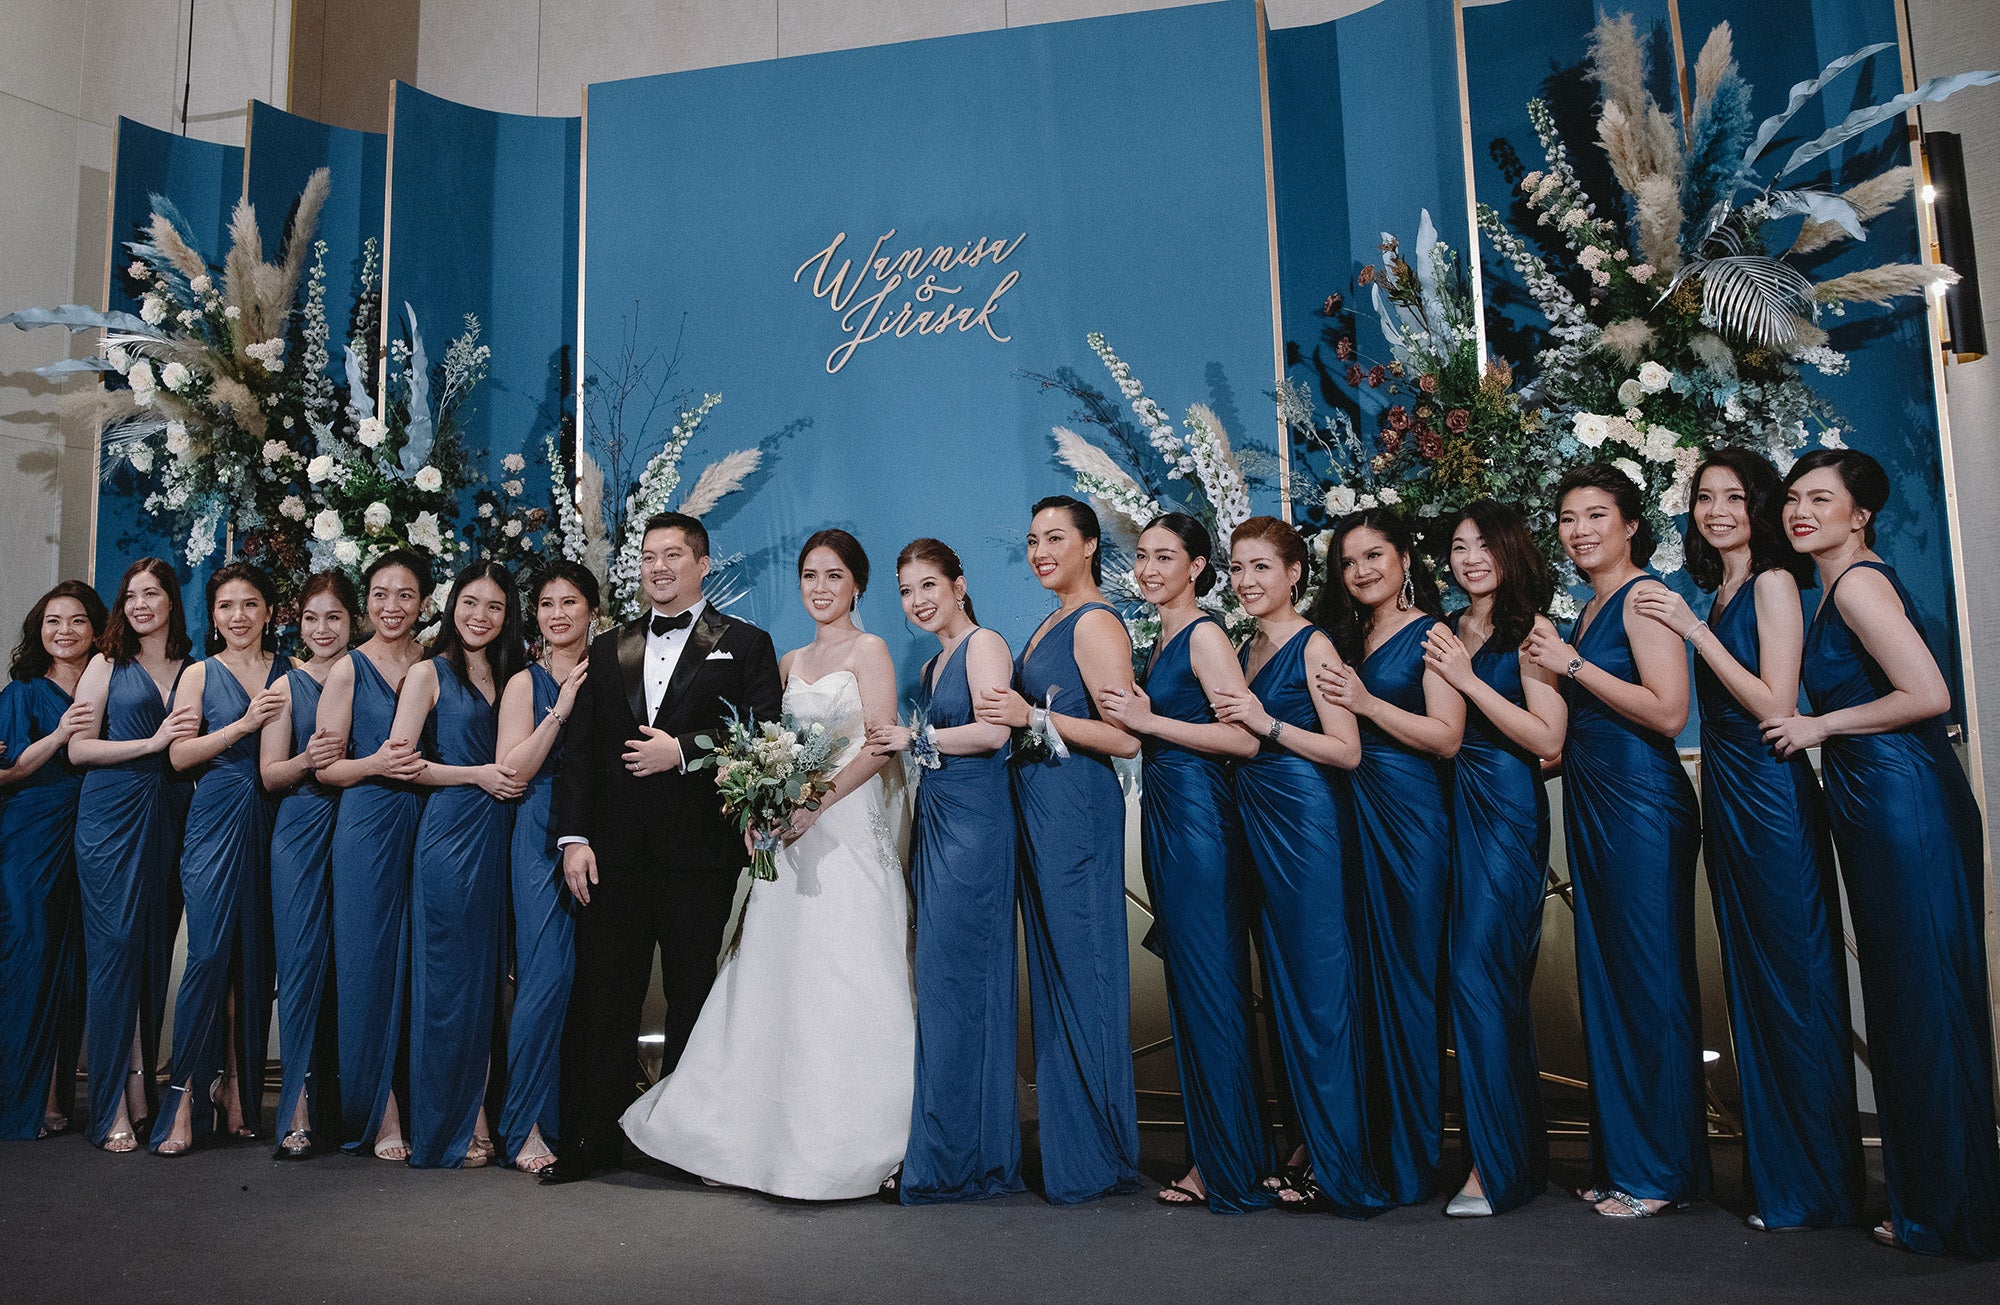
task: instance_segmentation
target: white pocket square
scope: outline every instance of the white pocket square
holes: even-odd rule
[[[705,660],[733,660],[733,654],[728,651],[716,651],[708,654]]]

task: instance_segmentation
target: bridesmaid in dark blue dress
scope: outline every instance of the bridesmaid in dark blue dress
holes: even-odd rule
[[[1448,944],[1451,1024],[1472,1173],[1444,1211],[1450,1217],[1483,1217],[1516,1208],[1539,1194],[1546,1182],[1548,1152],[1532,1018],[1531,992],[1540,941],[1550,834],[1548,801],[1540,759],[1562,753],[1568,710],[1553,674],[1528,664],[1519,648],[1533,630],[1555,633],[1543,612],[1554,591],[1546,564],[1515,510],[1487,499],[1470,504],[1451,525],[1449,564],[1470,605],[1427,636],[1426,665],[1465,697],[1468,707],[1467,731],[1453,768],[1455,864]]]
[[[1037,630],[1017,661],[1013,688],[982,688],[976,708],[980,721],[1025,731],[1010,760],[1023,855],[1021,892],[1036,1059],[1036,1088],[1045,1194],[1055,1204],[1083,1202],[1139,1187],[1137,1111],[1130,1042],[1129,960],[1124,875],[1124,796],[1111,760],[1137,756],[1139,741],[1098,714],[1098,694],[1132,686],[1131,645],[1118,615],[1102,599],[1099,521],[1090,506],[1064,495],[1036,503],[1027,538],[1027,558],[1042,585],[1059,597],[1059,607]]]
[[[1574,895],[1579,998],[1591,1081],[1593,1186],[1580,1194],[1606,1216],[1642,1219],[1706,1194],[1710,1186],[1701,1033],[1694,941],[1694,880],[1701,825],[1693,791],[1673,743],[1688,718],[1689,690],[1685,649],[1663,625],[1631,615],[1635,593],[1657,582],[1634,561],[1655,548],[1637,485],[1614,466],[1593,463],[1570,472],[1557,486],[1560,540],[1594,593],[1573,627],[1574,646],[1541,629],[1530,635],[1526,650],[1537,667],[1567,677],[1570,717],[1564,756],[1564,820]]]
[[[82,995],[82,937],[74,859],[74,837],[81,777],[66,755],[70,739],[95,733],[94,709],[73,699],[107,615],[101,600],[86,584],[66,580],[41,597],[25,618],[11,667],[11,682],[0,693],[0,756],[10,764],[0,765],[0,995],[0,1140],[32,1140],[68,1130],[81,1037]]]
[[[1020,1131],[1017,1107],[1016,840],[1008,775],[1009,731],[974,719],[973,705],[982,690],[1005,690],[1012,680],[1012,658],[1004,637],[978,626],[958,555],[939,540],[923,538],[906,545],[897,558],[898,591],[906,618],[940,640],[940,652],[923,666],[915,700],[925,725],[917,737],[906,727],[882,726],[870,732],[873,747],[916,755],[920,772],[908,862],[916,922],[913,970],[916,1010],[916,1060],[911,1131],[901,1172],[889,1182],[902,1203],[915,1205],[1004,1196],[1022,1192]]]
[[[1107,690],[1100,699],[1104,714],[1143,739],[1142,856],[1162,954],[1192,1168],[1155,1198],[1165,1205],[1205,1202],[1213,1212],[1238,1213],[1266,1208],[1275,1195],[1261,1183],[1274,1167],[1253,1052],[1254,993],[1251,982],[1250,931],[1256,912],[1254,874],[1242,838],[1228,762],[1255,756],[1258,741],[1242,727],[1217,720],[1211,699],[1246,688],[1229,636],[1197,605],[1216,580],[1213,540],[1205,526],[1187,514],[1169,513],[1153,521],[1138,537],[1134,574],[1140,593],[1158,612],[1162,628],[1142,690]]]
[[[1365,994],[1372,1016],[1371,1110],[1378,1175],[1399,1205],[1427,1200],[1435,1188],[1440,1160],[1443,1110],[1441,1006],[1452,867],[1450,759],[1460,747],[1465,721],[1464,700],[1424,662],[1425,637],[1441,615],[1436,585],[1400,515],[1377,507],[1350,515],[1337,525],[1329,549],[1330,574],[1316,603],[1315,621],[1329,633],[1344,662],[1317,671],[1315,685],[1359,719],[1363,754],[1353,776],[1361,850],[1361,899],[1367,949]]]
[[[505,1093],[498,1126],[504,1160],[524,1172],[539,1173],[552,1163],[560,1131],[558,1055],[573,973],[574,903],[565,884],[550,827],[555,774],[562,757],[562,734],[587,673],[588,645],[600,602],[596,578],[579,564],[559,558],[540,573],[532,596],[544,654],[506,684],[500,711],[497,753],[519,776],[532,776],[513,814],[509,861],[515,990],[507,1037]]]
[[[408,1160],[397,1093],[404,1066],[404,1036],[409,954],[408,910],[412,851],[423,798],[412,783],[426,764],[415,739],[393,734],[397,695],[408,672],[423,655],[413,636],[423,604],[431,589],[429,561],[410,551],[395,550],[378,557],[363,575],[363,593],[373,634],[330,671],[321,699],[317,728],[333,739],[341,758],[317,770],[320,783],[342,790],[330,851],[332,904],[331,934],[343,1147],[393,1161]]]
[[[89,1066],[90,1111],[86,1134],[92,1143],[114,1153],[138,1150],[138,1128],[150,1115],[153,1079],[180,909],[178,870],[182,814],[165,754],[173,742],[193,735],[194,724],[186,714],[171,718],[167,706],[191,650],[177,578],[168,562],[148,557],[132,564],[121,580],[98,650],[78,685],[77,702],[91,704],[102,733],[71,738],[70,761],[84,770],[75,835],[76,866],[81,898],[86,979],[84,1053]]]
[[[1944,731],[1951,693],[1926,645],[1908,592],[1872,549],[1876,518],[1889,496],[1889,483],[1878,462],[1853,450],[1817,450],[1800,459],[1787,478],[1784,520],[1794,547],[1814,558],[1825,593],[1806,639],[1803,676],[1813,715],[1775,717],[1764,722],[1765,738],[1784,756],[1821,746],[1827,802],[1856,935],[1891,1217],[1873,1231],[1878,1240],[1922,1252],[1989,1257],[2000,1253],[2000,1148],[1996,1148],[1990,1005],[1983,934],[1984,833],[1976,800]]]
[[[167,1091],[153,1129],[151,1147],[159,1156],[180,1156],[217,1128],[217,1111],[227,1132],[238,1138],[256,1137],[260,1121],[272,978],[269,926],[269,853],[272,810],[258,775],[259,734],[283,710],[283,665],[276,656],[272,617],[276,590],[261,569],[238,561],[214,571],[207,584],[208,656],[188,669],[177,688],[174,715],[190,719],[199,733],[171,745],[168,758],[179,773],[196,776],[179,868],[187,921],[186,959],[175,1007],[173,1062]]]
[[[527,667],[517,587],[505,565],[488,560],[465,567],[453,584],[430,660],[411,668],[399,697],[393,737],[423,737],[426,764],[415,782],[431,790],[416,831],[410,904],[410,1165],[428,1168],[482,1167],[495,1157],[485,1105],[498,994],[507,896],[508,803],[522,796],[528,780],[497,760],[497,715],[501,688]]]
[[[283,1136],[274,1158],[300,1160],[315,1155],[317,1133],[336,1128],[338,1072],[326,983],[331,947],[331,845],[340,791],[318,781],[316,771],[341,759],[341,743],[317,725],[325,681],[346,657],[360,613],[358,594],[343,572],[326,570],[309,577],[300,593],[300,641],[308,660],[289,669],[278,684],[286,705],[261,733],[260,767],[265,790],[277,798],[270,853],[272,923],[282,1077],[277,1118]]]
[[[1780,520],[1782,487],[1777,471],[1758,454],[1734,447],[1717,450],[1696,468],[1686,547],[1688,573],[1700,587],[1717,593],[1705,623],[1673,591],[1648,585],[1634,596],[1633,610],[1667,626],[1697,653],[1694,684],[1701,711],[1703,843],[1720,938],[1742,1102],[1750,1226],[1770,1230],[1848,1225],[1858,1221],[1865,1182],[1855,1097],[1849,1010],[1834,861],[1820,786],[1804,753],[1780,761],[1763,742],[1760,721],[1796,712],[1805,632],[1800,588],[1813,582],[1812,559],[1791,549]]]
[[[1308,554],[1297,529],[1271,516],[1246,519],[1232,534],[1232,587],[1259,627],[1239,654],[1247,685],[1217,694],[1215,714],[1259,739],[1260,753],[1234,767],[1234,789],[1244,838],[1261,887],[1260,938],[1264,973],[1300,1143],[1283,1178],[1265,1181],[1288,1204],[1359,1218],[1382,1212],[1394,1204],[1376,1178],[1367,1145],[1366,1033],[1360,1009],[1360,964],[1350,912],[1351,886],[1359,877],[1359,842],[1349,775],[1362,753],[1354,716],[1311,689],[1313,672],[1338,663],[1331,640],[1298,613],[1296,603]]]

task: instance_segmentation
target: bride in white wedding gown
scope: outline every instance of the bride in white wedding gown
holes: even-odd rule
[[[752,885],[735,949],[724,962],[677,1068],[627,1109],[620,1124],[635,1145],[656,1158],[713,1182],[795,1199],[828,1200],[873,1195],[904,1159],[912,1109],[915,1031],[900,801],[879,773],[886,760],[864,748],[868,725],[895,721],[896,675],[886,644],[854,626],[850,611],[868,575],[865,554],[846,532],[822,531],[809,540],[800,562],[801,594],[818,627],[815,640],[783,658],[784,707],[803,726],[817,721],[847,744],[836,763],[835,798],[794,821],[801,833],[777,855],[777,879]]]

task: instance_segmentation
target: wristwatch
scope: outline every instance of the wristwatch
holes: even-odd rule
[[[1584,665],[1584,660],[1579,656],[1573,656],[1564,669],[1564,674],[1571,679],[1575,679]]]
[[[1265,736],[1271,743],[1278,743],[1284,728],[1284,722],[1274,717],[1272,723]]]

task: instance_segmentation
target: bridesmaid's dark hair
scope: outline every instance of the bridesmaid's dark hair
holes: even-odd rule
[[[359,620],[365,612],[354,584],[343,570],[329,570],[315,573],[308,577],[300,591],[296,604],[300,613],[312,599],[323,593],[330,594],[349,614],[351,623]]]
[[[807,557],[814,550],[822,547],[834,552],[855,579],[857,589],[855,607],[866,591],[870,572],[870,564],[864,548],[851,533],[839,528],[827,528],[815,532],[807,539],[798,556],[797,570],[802,578]]]
[[[1091,506],[1072,496],[1066,495],[1047,496],[1035,502],[1030,509],[1031,519],[1043,511],[1052,509],[1064,511],[1071,520],[1073,527],[1085,540],[1097,545],[1090,555],[1091,574],[1095,583],[1102,585],[1102,555],[1101,526],[1097,514]]]
[[[132,563],[123,575],[98,642],[98,651],[114,664],[129,661],[139,654],[141,643],[139,635],[130,628],[123,611],[132,584],[140,575],[151,575],[165,590],[169,601],[165,653],[171,661],[186,659],[193,647],[188,635],[179,579],[170,564],[158,557],[146,557]]]
[[[1803,475],[1822,468],[1831,468],[1838,474],[1857,506],[1869,512],[1869,519],[1864,529],[1864,544],[1872,549],[1876,538],[1876,520],[1890,495],[1890,482],[1881,464],[1870,455],[1850,448],[1822,449],[1812,451],[1799,458],[1785,478],[1782,486],[1787,493]]]
[[[565,558],[559,558],[548,563],[536,574],[530,596],[530,606],[538,608],[543,591],[553,582],[562,581],[569,583],[579,591],[589,609],[596,611],[601,605],[601,591],[596,577],[585,566]]]
[[[22,638],[13,653],[10,674],[13,680],[26,682],[41,678],[54,667],[54,659],[42,641],[41,626],[50,603],[61,598],[73,599],[81,604],[92,627],[91,645],[96,645],[106,626],[107,612],[103,601],[93,588],[79,581],[67,580],[58,583],[38,600],[23,620]]]
[[[1654,530],[1645,515],[1642,491],[1633,480],[1610,463],[1599,461],[1575,467],[1559,480],[1552,497],[1559,518],[1564,499],[1571,493],[1588,488],[1598,489],[1610,495],[1623,518],[1638,525],[1630,541],[1630,555],[1634,564],[1642,568],[1647,566],[1657,546]]]
[[[1549,568],[1517,509],[1488,498],[1471,502],[1449,521],[1442,537],[1449,541],[1466,521],[1476,528],[1499,568],[1499,583],[1494,596],[1493,625],[1489,640],[1495,647],[1514,648],[1527,640],[1538,614],[1546,611],[1555,590]]]
[[[961,562],[955,551],[941,541],[926,536],[909,542],[899,553],[895,565],[898,572],[906,565],[916,562],[934,567],[949,580],[964,580],[964,575]],[[977,624],[977,619],[969,591],[963,599],[963,609],[968,618]]]
[[[471,688],[466,653],[455,619],[456,606],[466,587],[481,580],[489,580],[501,589],[506,606],[500,630],[486,647],[487,660],[494,679],[497,705],[499,691],[528,664],[518,587],[512,573],[502,563],[489,559],[469,564],[456,575],[445,604],[438,634],[428,649],[429,656],[446,658],[464,686]]]
[[[226,649],[226,641],[214,624],[214,609],[221,587],[232,582],[242,582],[256,589],[265,602],[267,617],[260,643],[261,650],[268,653],[276,650],[276,631],[275,610],[277,602],[276,589],[269,576],[260,568],[245,561],[228,563],[211,574],[205,586],[205,601],[209,626],[204,642],[204,656],[213,656]]]
[[[1285,566],[1297,565],[1300,569],[1300,578],[1293,588],[1294,602],[1302,595],[1308,583],[1310,564],[1308,549],[1297,528],[1273,516],[1261,515],[1248,518],[1232,530],[1231,547],[1253,540],[1266,543],[1274,548]]]
[[[361,593],[364,598],[374,579],[379,573],[391,567],[401,567],[411,572],[415,579],[420,600],[428,599],[434,591],[436,582],[430,561],[425,555],[412,548],[395,548],[381,554],[371,561],[363,571]]]
[[[1156,517],[1143,528],[1141,534],[1156,528],[1165,529],[1176,536],[1191,559],[1201,561],[1203,565],[1194,578],[1193,587],[1197,597],[1206,597],[1213,589],[1217,580],[1217,569],[1214,559],[1214,540],[1208,528],[1194,516],[1179,512],[1169,512]]]
[[[1310,619],[1328,634],[1344,661],[1357,668],[1363,660],[1369,615],[1347,590],[1341,562],[1343,541],[1357,529],[1367,528],[1378,532],[1406,559],[1415,608],[1437,619],[1443,615],[1438,587],[1430,569],[1416,549],[1413,532],[1400,514],[1388,508],[1376,507],[1349,514],[1335,525],[1328,550],[1327,573],[1314,603]]]
[[[1684,529],[1685,565],[1691,579],[1705,592],[1715,592],[1723,580],[1722,556],[1703,536],[1695,520],[1694,501],[1706,472],[1715,467],[1734,473],[1744,490],[1750,529],[1751,577],[1771,569],[1787,570],[1802,589],[1816,585],[1817,569],[1810,556],[1793,549],[1782,525],[1783,481],[1770,461],[1754,451],[1738,446],[1723,446],[1712,451],[1697,465],[1691,483],[1688,527]]]

